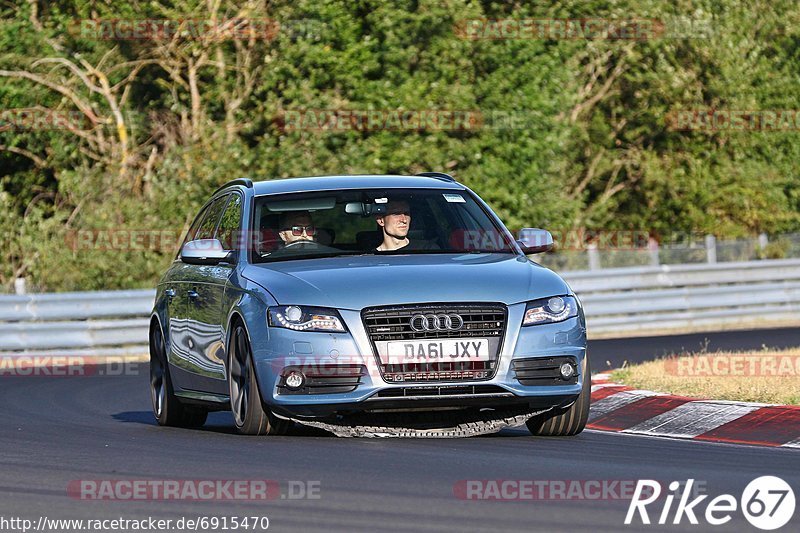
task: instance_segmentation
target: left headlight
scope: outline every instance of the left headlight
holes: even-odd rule
[[[279,327],[299,331],[324,332],[347,332],[339,314],[335,309],[304,306],[288,305],[290,306],[276,306],[268,308],[268,324],[272,327]]]
[[[522,325],[527,326],[560,322],[578,316],[578,305],[576,299],[572,296],[557,296],[528,302],[524,316]]]

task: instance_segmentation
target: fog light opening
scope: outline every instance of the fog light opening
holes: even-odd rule
[[[298,389],[302,387],[304,383],[305,379],[304,375],[300,372],[296,371],[291,371],[285,378],[285,384],[288,388],[293,389]]]
[[[562,379],[567,380],[574,376],[575,371],[574,367],[569,363],[563,363],[560,367],[560,372]]]

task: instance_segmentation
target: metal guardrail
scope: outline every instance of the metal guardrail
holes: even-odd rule
[[[695,331],[752,327],[756,328],[790,324],[800,325],[800,259],[789,259],[707,264],[673,265],[611,269],[565,273],[565,277],[584,304],[590,338],[631,336],[652,333],[685,333]]]
[[[139,317],[148,316],[152,307],[155,294],[155,290],[128,290],[118,291],[31,294],[19,295],[0,295],[0,321],[17,321],[28,320],[41,321],[64,320],[78,320],[109,317]]]
[[[800,324],[800,259],[712,264],[670,265],[599,270],[563,273],[564,277],[580,297],[585,307],[590,338],[619,337],[650,333],[681,333],[721,328],[760,327],[787,324]],[[154,296],[154,290],[117,291],[0,296],[0,352],[34,352],[41,353],[83,350],[120,350],[146,352],[148,319]]]
[[[784,259],[708,264],[665,265],[648,267],[633,267],[606,269],[599,271],[579,271],[563,273],[563,277],[568,280],[573,289],[580,294],[596,292],[623,291],[660,288],[730,284],[748,284],[758,282],[800,280],[800,259]]]
[[[0,351],[40,350],[139,345],[147,345],[149,318],[137,318],[135,319],[71,321],[41,322],[21,322],[0,324]]]

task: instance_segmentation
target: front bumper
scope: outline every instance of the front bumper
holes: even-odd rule
[[[585,322],[581,316],[560,323],[521,327],[525,307],[523,303],[509,306],[506,330],[494,375],[489,379],[469,381],[438,381],[434,383],[388,383],[384,381],[358,311],[339,311],[350,333],[335,334],[298,332],[279,328],[269,328],[265,339],[252,339],[258,381],[262,398],[276,414],[292,418],[315,417],[378,410],[422,410],[465,407],[523,407],[542,408],[567,406],[577,399],[582,387],[586,340]],[[287,394],[279,388],[282,373],[287,366],[315,371],[334,368],[339,366],[360,366],[363,370],[358,385],[351,391],[332,394]],[[512,363],[515,359],[573,357],[577,364],[578,376],[573,384],[526,386],[519,381]]]

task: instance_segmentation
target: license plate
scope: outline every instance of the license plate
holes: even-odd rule
[[[427,339],[420,341],[388,341],[386,353],[380,355],[383,364],[398,364],[440,362],[452,362],[485,361],[491,360],[487,338],[471,338],[467,339]]]

